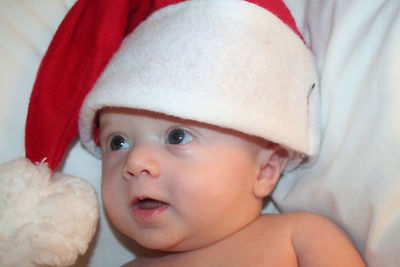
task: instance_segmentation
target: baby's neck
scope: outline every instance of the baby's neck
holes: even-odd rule
[[[276,215],[262,215],[248,225],[227,237],[214,243],[204,247],[189,251],[179,252],[151,252],[147,255],[140,256],[135,260],[125,265],[125,267],[136,266],[224,266],[264,266],[259,264],[260,257],[264,260],[274,257],[274,253],[282,254],[280,250],[288,244],[286,243],[279,246],[274,238],[270,239],[270,235],[277,235],[272,232],[278,229],[273,230],[274,227],[269,227],[268,221]],[[281,261],[277,264],[272,266],[292,266],[289,264],[280,265]],[[290,237],[286,241],[290,243]],[[265,248],[268,248],[267,253]]]

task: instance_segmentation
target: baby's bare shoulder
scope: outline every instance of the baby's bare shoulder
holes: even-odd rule
[[[278,220],[286,221],[287,228],[291,229],[292,243],[300,265],[305,266],[365,266],[359,253],[352,241],[342,229],[333,222],[322,216],[317,214],[305,212],[282,214]]]

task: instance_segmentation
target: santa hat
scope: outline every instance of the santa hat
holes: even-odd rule
[[[153,14],[138,26],[133,33],[127,36],[85,100],[80,112],[79,127],[81,141],[88,150],[99,156],[100,152],[94,139],[96,116],[98,111],[105,107],[123,107],[154,111],[178,117],[207,123],[257,136],[280,144],[294,151],[308,155],[314,155],[318,146],[318,99],[317,78],[312,55],[304,43],[288,10],[281,1],[256,1],[251,2],[240,0],[191,0],[163,8]]]
[[[159,112],[178,117],[212,124],[264,138],[280,144],[301,154],[312,156],[317,152],[319,141],[319,94],[317,76],[312,55],[305,44],[288,9],[281,0],[191,0],[187,1],[169,0],[148,0],[144,1],[122,0],[79,0],[70,11],[57,31],[41,64],[31,96],[26,125],[26,157],[33,162],[46,161],[49,168],[53,171],[62,159],[68,146],[78,133],[78,123],[81,141],[88,150],[99,157],[99,150],[96,144],[96,116],[103,107],[124,107]]]

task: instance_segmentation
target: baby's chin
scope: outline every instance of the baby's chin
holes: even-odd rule
[[[184,239],[175,239],[166,237],[164,238],[158,238],[158,240],[146,238],[143,240],[136,238],[135,241],[139,244],[146,249],[162,254],[168,253],[172,253],[187,252],[201,249],[209,246],[214,243],[218,242],[218,240],[205,240],[200,237],[196,238],[197,239],[191,238],[190,240]]]
[[[245,228],[249,227],[252,223],[256,221],[258,217],[254,216],[254,218],[250,218],[240,224],[236,223],[232,223],[232,225],[213,225],[201,226],[200,224],[190,228],[186,225],[180,225],[180,222],[168,223],[163,224],[164,221],[156,225],[152,225],[142,226],[133,230],[132,228],[124,229],[129,231],[131,235],[124,233],[143,247],[150,250],[171,253],[196,251],[212,247],[216,245],[225,243],[225,241],[232,240],[236,234]]]
[[[174,253],[185,252],[200,249],[209,245],[209,243],[204,243],[200,244],[196,243],[189,243],[180,241],[176,241],[174,242],[171,240],[166,239],[168,240],[163,240],[159,242],[150,242],[147,240],[143,242],[138,242],[140,245],[149,250],[156,251],[157,251],[162,254],[163,253]]]

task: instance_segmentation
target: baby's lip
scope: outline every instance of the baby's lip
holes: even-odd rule
[[[135,198],[132,202],[131,208],[132,210],[132,214],[137,221],[141,223],[150,223],[161,218],[160,216],[169,208],[169,204],[161,200],[145,196]]]
[[[159,208],[168,207],[168,203],[158,199],[146,196],[139,196],[141,197],[136,197],[132,202],[131,207],[134,209],[136,209],[151,210]]]

